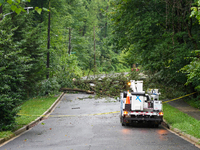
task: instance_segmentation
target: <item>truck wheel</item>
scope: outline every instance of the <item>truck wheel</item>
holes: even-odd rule
[[[154,124],[154,127],[157,128],[159,127],[159,124]]]
[[[123,117],[120,118],[122,126],[126,126],[126,122],[125,124],[124,119]]]

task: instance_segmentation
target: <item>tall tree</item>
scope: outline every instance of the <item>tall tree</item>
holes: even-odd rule
[[[199,39],[199,33],[197,32],[199,29],[195,21],[189,17],[191,12],[190,8],[193,1],[164,0],[153,1],[155,0],[145,1],[136,0],[134,1],[128,0],[126,1],[121,0],[117,1],[113,1],[113,5],[116,5],[116,9],[112,13],[113,18],[114,34],[114,40],[117,44],[117,48],[125,51],[129,51],[129,58],[133,58],[132,61],[127,63],[132,64],[138,61],[138,56],[140,59],[139,63],[141,63],[144,68],[150,70],[154,73],[158,73],[161,77],[161,81],[167,81],[164,83],[184,84],[186,80],[185,74],[178,71],[183,67],[190,62],[184,58],[191,55],[190,53],[192,49],[199,48],[200,44],[198,43]]]
[[[1,4],[0,9],[0,15],[4,14],[3,13],[3,8]],[[0,19],[1,21],[2,19],[2,15]]]
[[[200,80],[199,82],[200,76],[200,71],[199,73],[200,67],[200,53],[199,55],[200,50],[198,49],[194,49],[194,51],[192,51],[192,56],[188,59],[191,59],[190,63],[185,66],[181,69],[183,73],[187,73],[187,80],[186,84],[189,85],[187,84],[191,84],[196,87],[194,88],[199,91],[200,89]],[[197,1],[196,2],[192,8],[191,17],[195,17],[198,21],[200,25],[200,16],[199,12],[200,2],[199,0]]]

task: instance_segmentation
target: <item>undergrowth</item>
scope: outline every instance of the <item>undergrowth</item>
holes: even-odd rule
[[[146,71],[145,73],[147,76],[147,77],[144,81],[144,89],[146,90],[148,88],[155,88],[159,89],[160,93],[161,93],[160,98],[161,99],[171,99],[175,98],[180,97],[193,92],[191,88],[187,87],[183,84],[179,84],[175,82],[172,81],[168,82],[162,79],[162,77],[156,74],[152,74]]]
[[[190,105],[195,108],[200,109],[200,96],[198,96],[195,98],[191,97],[185,98],[185,102],[189,104]]]
[[[4,138],[8,137],[13,134],[11,131],[3,131],[1,132],[0,133],[0,138]]]

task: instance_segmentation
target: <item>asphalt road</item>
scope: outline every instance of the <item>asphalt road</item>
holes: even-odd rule
[[[120,103],[112,99],[96,99],[89,97],[91,95],[81,94],[66,94],[58,105],[54,111],[48,118],[20,136],[9,142],[1,147],[0,146],[0,150],[197,150],[199,149],[192,144],[178,136],[165,129],[161,126],[158,128],[152,128],[146,125],[142,126],[138,125],[127,127],[121,126],[119,119],[119,113],[113,113],[120,110]]]

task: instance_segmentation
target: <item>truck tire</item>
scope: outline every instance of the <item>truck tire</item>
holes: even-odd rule
[[[158,128],[159,126],[159,124],[154,124],[154,128]]]
[[[129,126],[131,124],[124,122],[124,117],[121,117],[121,122],[122,126]]]
[[[154,128],[158,128],[159,127],[159,123],[155,121],[154,123],[153,121],[153,126]]]
[[[121,125],[124,126],[125,126],[124,120],[122,116],[120,118]]]

